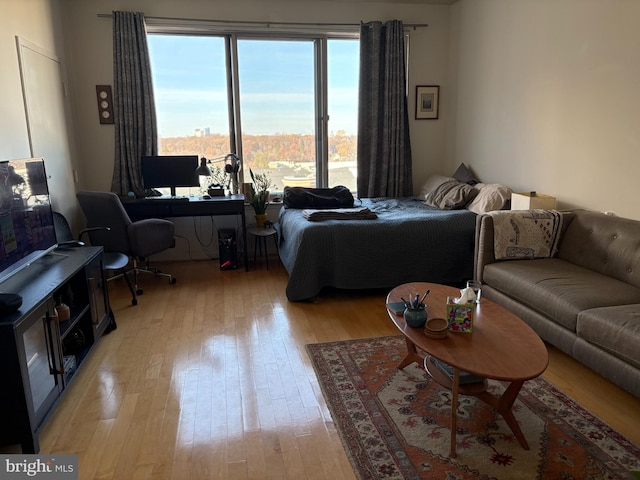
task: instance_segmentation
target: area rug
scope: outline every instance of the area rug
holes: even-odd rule
[[[640,470],[640,448],[597,418],[541,377],[525,383],[514,406],[514,412],[530,447],[529,451],[521,447],[500,415],[474,397],[460,395],[458,409],[457,454],[455,460],[449,457],[450,434],[451,392],[432,381],[419,365],[413,364],[400,371],[396,366],[406,355],[406,347],[402,335],[376,338],[306,345],[324,396],[355,473],[359,479],[536,479],[637,479],[632,472]],[[498,395],[506,387],[502,382],[489,381],[489,390]]]

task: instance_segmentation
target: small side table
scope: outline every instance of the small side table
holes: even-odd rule
[[[259,227],[252,225],[247,227],[247,233],[255,237],[254,246],[254,268],[256,264],[256,256],[259,249],[261,257],[263,248],[264,252],[267,270],[269,270],[267,246],[267,237],[273,237],[276,248],[276,252],[278,251],[277,232],[273,226],[263,227]]]

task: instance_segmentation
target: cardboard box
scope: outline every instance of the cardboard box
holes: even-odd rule
[[[473,317],[476,305],[475,303],[463,304],[455,304],[455,298],[447,297],[447,317],[449,324],[448,330],[452,332],[471,333],[473,328]]]
[[[543,209],[550,210],[556,208],[556,198],[552,196],[541,194],[534,192],[527,193],[512,193],[511,200],[511,210],[520,210]]]

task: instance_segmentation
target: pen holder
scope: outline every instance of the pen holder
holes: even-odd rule
[[[411,327],[418,328],[422,328],[425,324],[428,316],[425,305],[421,305],[416,308],[411,308],[409,307],[405,308],[404,313],[403,313],[406,324]]]

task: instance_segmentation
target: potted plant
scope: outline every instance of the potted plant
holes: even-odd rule
[[[269,203],[269,188],[274,186],[270,178],[267,173],[254,173],[250,168],[250,175],[252,180],[251,189],[251,196],[249,200],[250,205],[253,207],[256,219],[256,226],[263,227],[267,217],[266,210]]]

